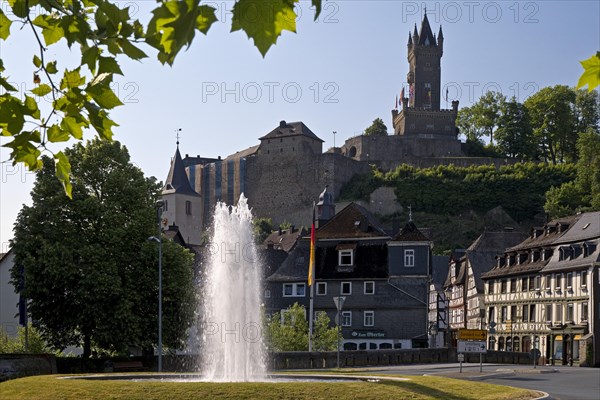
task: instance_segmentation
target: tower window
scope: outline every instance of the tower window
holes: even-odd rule
[[[191,201],[186,201],[185,205],[186,215],[192,215],[192,210]]]
[[[164,200],[163,205],[163,210],[164,212],[168,211],[168,201],[166,200]]]

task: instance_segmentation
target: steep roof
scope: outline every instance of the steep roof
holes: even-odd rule
[[[296,136],[303,136],[317,141],[324,142],[323,140],[318,137],[301,121],[297,122],[293,122],[287,123],[286,121],[282,120],[279,125],[265,136],[259,138],[259,140],[269,139],[273,139],[285,137]]]
[[[326,239],[361,238],[389,237],[374,216],[361,206],[352,202],[321,227],[317,231],[317,240]]]
[[[430,26],[426,13],[425,13],[421,26],[418,45],[430,45],[434,46],[438,44],[437,43]]]
[[[432,283],[437,285],[443,285],[448,275],[449,265],[449,256],[438,256],[434,255],[432,259]]]
[[[290,229],[273,231],[262,243],[265,248],[274,247],[272,248],[282,250],[289,253],[296,244],[299,239],[307,233],[304,228],[297,229],[292,226]]]
[[[428,242],[431,240],[421,232],[416,226],[413,221],[410,221],[394,236],[393,241],[410,242],[417,242],[421,241]]]
[[[172,193],[189,195],[194,196],[200,196],[192,187],[188,178],[182,158],[178,146],[171,164],[170,170],[161,194],[172,194]]]
[[[560,240],[561,237],[567,233],[569,227],[579,219],[582,215],[575,215],[553,220],[545,224],[545,226],[541,228],[536,228],[532,229],[542,232],[537,235],[531,235],[520,243],[506,250],[511,252],[539,247],[549,246]]]
[[[308,265],[310,253],[310,247],[308,241],[302,241],[294,248],[276,271],[266,279],[269,281],[274,282],[279,281],[306,281],[308,278]]]

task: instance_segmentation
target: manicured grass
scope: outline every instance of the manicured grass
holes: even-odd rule
[[[179,383],[165,382],[148,382],[108,381],[77,379],[60,379],[55,375],[22,378],[0,383],[0,399],[5,400],[101,400],[124,399],[131,400],[200,399],[204,400],[221,399],[249,400],[253,399],[268,400],[283,399],[306,400],[324,399],[331,400],[358,399],[409,399],[413,400],[436,399],[459,400],[463,399],[484,400],[522,400],[536,398],[540,394],[533,391],[496,385],[437,377],[411,376],[408,381],[350,382],[293,382],[271,383],[216,383],[194,382]]]

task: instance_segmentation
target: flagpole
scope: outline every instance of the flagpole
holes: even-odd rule
[[[313,209],[311,225],[311,239],[310,248],[309,267],[308,284],[310,289],[309,312],[309,326],[308,351],[312,353],[313,331],[313,322],[314,306],[313,302],[314,292],[314,283],[315,251],[316,240],[315,227],[315,204],[313,201]]]

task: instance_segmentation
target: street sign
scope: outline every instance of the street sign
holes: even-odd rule
[[[460,341],[459,339],[457,350],[460,353],[486,353],[486,345],[485,341]]]
[[[458,361],[460,362],[464,362],[464,358],[465,358],[464,354],[460,353],[458,355]]]
[[[461,340],[484,340],[484,342],[487,338],[487,331],[485,330],[471,329],[459,329],[458,332],[458,339]]]

